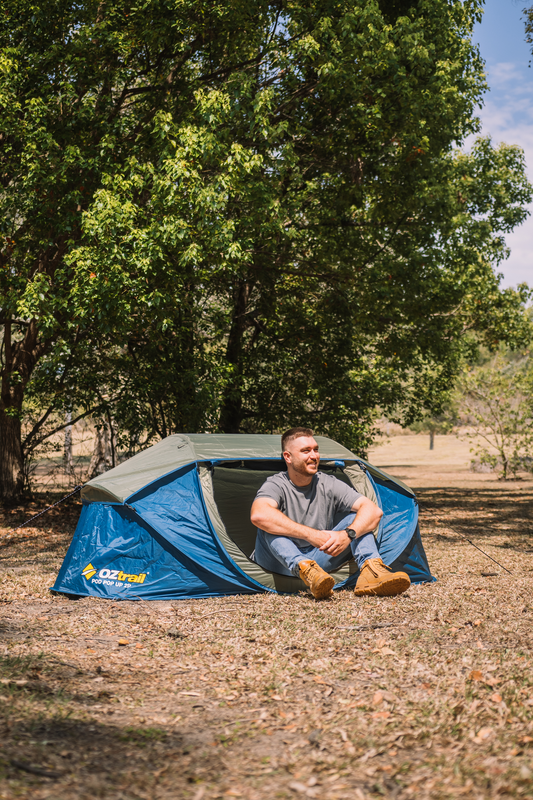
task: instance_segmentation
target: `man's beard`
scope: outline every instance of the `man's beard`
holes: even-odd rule
[[[297,465],[293,464],[293,468],[295,472],[304,476],[308,476],[311,474],[307,468],[307,462],[301,462]],[[318,469],[318,464],[314,462],[312,465],[315,469]]]

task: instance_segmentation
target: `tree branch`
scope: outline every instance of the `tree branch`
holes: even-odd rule
[[[44,441],[62,430],[69,425],[73,425],[82,419],[98,411],[102,408],[102,404],[97,406],[82,413],[69,422],[65,422],[43,436],[32,445],[31,450],[32,450]],[[26,438],[22,444],[22,448],[25,454],[29,451],[27,443],[34,435],[34,434],[42,425],[54,408],[50,407]]]

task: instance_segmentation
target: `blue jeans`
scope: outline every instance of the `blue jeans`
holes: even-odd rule
[[[316,547],[310,544],[300,545],[293,539],[279,535],[272,535],[258,529],[255,551],[253,557],[260,566],[269,571],[288,576],[292,575],[299,577],[299,562],[303,560],[313,560],[324,570],[329,573],[338,569],[353,556],[360,569],[367,559],[380,557],[373,533],[368,533],[351,542],[348,548],[337,556],[332,556]],[[340,521],[332,530],[343,530],[353,523],[356,514],[351,513]]]

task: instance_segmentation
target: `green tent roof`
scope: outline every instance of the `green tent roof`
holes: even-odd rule
[[[196,462],[224,460],[267,459],[281,459],[281,439],[280,435],[244,434],[175,434],[164,439],[105,473],[94,478],[83,487],[81,495],[86,502],[123,502],[133,494],[149,484],[189,463]],[[326,437],[317,436],[321,457],[326,460],[355,460],[357,457],[345,447]]]

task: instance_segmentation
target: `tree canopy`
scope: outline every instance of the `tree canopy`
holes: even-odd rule
[[[524,220],[531,193],[520,148],[479,140],[468,155],[456,149],[477,127],[474,110],[485,87],[483,65],[470,34],[481,5],[476,1],[278,0],[167,0],[76,2],[53,0],[38,7],[26,0],[5,0],[0,25],[0,143],[1,207],[0,302],[3,331],[0,419],[0,483],[5,499],[21,491],[23,448],[36,441],[52,410],[62,405],[87,410],[111,407],[123,430],[157,436],[179,430],[268,431],[296,422],[309,425],[364,450],[376,406],[404,421],[434,405],[457,371],[467,330],[489,343],[522,341],[529,331],[521,313],[528,289],[501,291],[495,270],[506,254],[503,234]],[[19,433],[25,395],[35,393],[51,398],[25,444]]]

